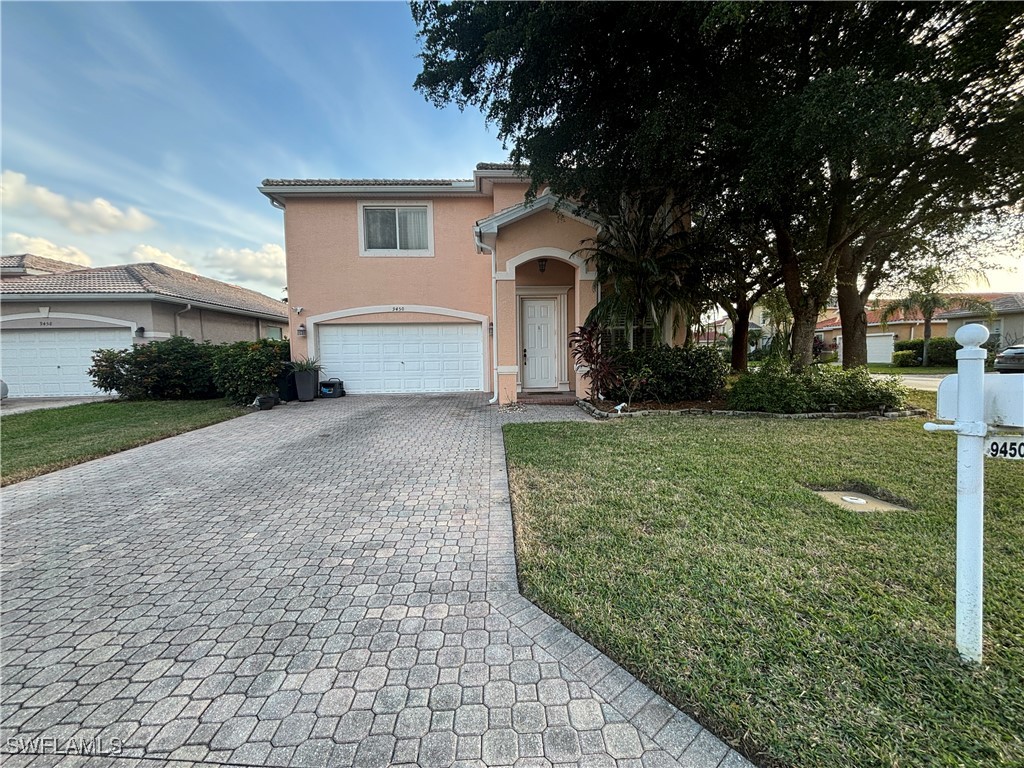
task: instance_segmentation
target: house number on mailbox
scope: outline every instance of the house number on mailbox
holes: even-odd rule
[[[53,323],[52,321],[39,321],[39,325],[42,327],[50,327],[54,324]]]
[[[392,312],[402,312],[406,311],[404,306],[393,306],[392,308]]]

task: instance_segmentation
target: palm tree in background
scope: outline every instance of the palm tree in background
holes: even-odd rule
[[[924,267],[909,277],[911,289],[906,297],[888,303],[883,310],[880,318],[883,330],[888,322],[898,314],[907,317],[917,312],[921,314],[924,322],[923,335],[924,340],[922,366],[927,367],[929,363],[929,344],[932,334],[932,321],[935,315],[941,312],[957,309],[980,311],[991,314],[992,306],[989,302],[973,296],[948,292],[957,284],[955,278],[936,265]]]

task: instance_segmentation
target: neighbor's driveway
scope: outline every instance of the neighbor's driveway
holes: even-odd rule
[[[479,395],[423,397],[350,397],[275,408],[8,487],[3,492],[3,698],[0,743],[6,766],[53,765],[55,760],[10,753],[120,750],[122,756],[215,763],[294,766],[473,765],[654,765],[737,766],[747,762],[517,594],[501,424],[506,419],[587,418],[576,408],[531,407],[512,414],[486,405]],[[127,765],[135,761],[73,758],[76,766]]]

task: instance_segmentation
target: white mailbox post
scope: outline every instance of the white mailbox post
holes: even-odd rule
[[[986,442],[992,427],[1024,429],[1024,375],[984,375],[986,350],[980,347],[989,337],[989,330],[979,323],[962,326],[955,334],[956,341],[964,347],[957,351],[958,375],[946,377],[940,384],[937,401],[937,418],[955,422],[949,425],[928,423],[923,426],[928,431],[954,431],[957,435],[957,551],[956,588],[956,644],[962,659],[980,663],[982,658],[983,587],[983,541],[984,461]],[[994,442],[1005,447],[1002,457],[1024,458],[1024,439],[1018,436],[1007,436]],[[1001,457],[998,449],[989,455]],[[1014,446],[1011,457],[1007,445]]]

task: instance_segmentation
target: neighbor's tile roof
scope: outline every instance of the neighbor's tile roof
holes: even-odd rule
[[[31,269],[43,272],[56,273],[81,270],[84,266],[32,254],[0,255],[0,270],[26,270]]]
[[[991,302],[994,313],[998,315],[1019,313],[1024,312],[1024,292],[1003,294],[979,294],[978,298],[984,298]],[[987,313],[976,310],[955,309],[942,313],[941,318],[977,317],[986,315]]]
[[[187,302],[193,301],[235,310],[274,316],[284,320],[288,317],[283,303],[255,291],[154,263],[142,263],[126,265],[83,269],[58,274],[27,276],[19,280],[0,283],[0,293],[7,295],[30,294],[109,294],[113,296],[131,294],[156,294]]]
[[[491,162],[481,162],[476,165],[476,170],[484,171],[491,170],[516,170],[514,163],[504,162],[495,163]]]
[[[299,187],[332,186],[350,186],[354,187],[375,186],[450,186],[457,184],[471,184],[473,180],[467,179],[264,179],[261,185],[265,187]]]

